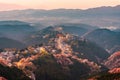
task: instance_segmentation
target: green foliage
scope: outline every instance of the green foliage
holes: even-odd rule
[[[101,59],[102,59],[102,60],[107,58],[109,55],[104,49],[93,43],[89,41],[85,40],[81,40],[75,39],[76,40],[69,41],[70,46],[71,45],[74,52],[78,52],[81,53],[77,55],[81,58],[84,58],[92,61],[97,62],[97,60],[96,56]]]
[[[87,77],[86,80],[88,79],[99,80],[120,80],[120,73],[112,73],[114,74],[108,73],[108,70],[104,71],[103,71],[99,73],[95,74],[93,74]]]
[[[74,63],[73,65],[64,66],[60,64],[58,64],[55,58],[50,54],[48,55],[41,56],[39,59],[33,61],[33,63],[37,66],[37,70],[35,70],[36,80],[80,80],[81,77],[87,76],[90,71],[92,71],[89,69],[91,68],[86,65],[87,64],[79,63],[78,61],[71,59]]]
[[[120,80],[120,73],[111,74],[109,73],[103,73],[105,74],[101,74],[100,77],[97,78],[97,80]]]
[[[75,80],[73,79],[77,80],[80,80],[80,77],[88,76],[88,74],[90,71],[90,67],[89,67],[82,63],[79,63],[78,61],[72,60],[74,61],[74,65],[70,65],[69,68],[70,68],[70,72],[72,75],[71,76],[71,80]]]
[[[85,37],[89,40],[96,43],[96,44],[100,45],[102,47],[105,49],[111,50],[111,53],[112,53],[120,49],[116,49],[116,50],[113,48],[116,47],[116,45],[119,47],[120,44],[120,37],[119,36],[120,36],[120,33],[118,32],[111,31],[107,29],[97,29],[93,31]],[[112,49],[112,50],[111,49]]]
[[[63,70],[61,66],[58,64],[56,62],[53,56],[51,55],[46,55],[41,57],[37,60],[33,61],[34,64],[37,65],[37,70],[35,71],[36,79],[39,80],[65,80],[69,79],[68,75],[69,77],[68,73],[65,72],[65,70]]]
[[[2,76],[9,80],[32,80],[30,79],[20,70],[15,67],[10,68],[2,65],[0,65],[0,76]]]

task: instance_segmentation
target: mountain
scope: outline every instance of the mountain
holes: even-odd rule
[[[95,62],[100,63],[104,60],[108,58],[109,55],[108,52],[107,52],[102,48],[95,44],[87,40],[72,40],[71,42],[70,40],[70,44],[71,46],[73,51],[76,52],[81,53],[77,55],[79,56],[79,57],[87,59]]]
[[[87,39],[93,42],[94,42],[99,45],[105,49],[110,53],[112,53],[116,51],[120,50],[120,37],[119,39],[120,33],[119,32],[115,32],[107,29],[97,29],[92,31],[84,37],[88,38]]]
[[[111,73],[107,71],[103,71],[103,72],[97,74],[92,76],[93,77],[91,77],[86,80],[117,80],[115,79],[119,80],[120,78],[120,73]]]
[[[119,80],[120,70],[119,66],[120,46],[120,37],[119,39],[120,33],[119,31],[120,27],[120,21],[119,17],[120,11],[120,6],[111,7],[101,7],[84,10],[76,9],[62,9],[46,10],[30,9],[24,10],[2,11],[0,13],[0,78],[2,77],[11,80],[92,80],[115,80],[113,79]],[[50,27],[46,27],[47,24]]]
[[[24,41],[26,41],[26,43],[30,44],[28,43],[35,44],[39,44],[43,42],[45,43],[46,42],[50,40],[44,39],[42,42],[43,37],[47,37],[47,36],[51,38],[55,38],[56,34],[60,33],[60,32],[72,34],[72,35],[76,35],[81,36],[88,32],[93,30],[97,28],[95,27],[90,25],[84,24],[75,24],[65,23],[67,24],[62,24],[46,27],[48,28],[43,28],[42,30],[31,32],[31,34],[29,34],[28,38]]]
[[[81,36],[90,31],[94,30],[98,28],[97,26],[93,26],[85,24],[81,24],[83,23],[79,24],[67,23],[65,23],[63,24],[55,25],[55,27],[61,28],[63,32],[67,33]]]
[[[31,45],[39,44],[44,43],[48,43],[49,40],[50,42],[50,38],[54,38],[57,36],[55,35],[59,33],[59,32],[54,30],[54,28],[50,26],[50,27],[45,28],[41,30],[33,32],[30,34],[28,34],[30,35],[26,37],[25,42],[26,44]]]
[[[68,36],[67,40],[64,42],[68,42],[66,43],[69,44],[74,52],[75,52],[82,53],[78,55],[82,58],[85,58],[93,61],[98,62],[107,58],[109,55],[104,49],[93,43],[85,39],[83,39],[77,36],[72,35],[68,33],[67,35],[66,32],[64,33],[65,30],[63,29],[68,28],[63,26],[64,27],[62,27],[48,27],[33,34],[29,36],[26,40],[27,44],[32,45],[39,44],[43,43],[41,44],[49,45],[54,47],[55,46],[55,42],[54,40],[60,35],[64,35],[62,36],[66,35]],[[70,30],[69,28],[68,30]],[[69,38],[70,36],[70,40]]]
[[[92,66],[96,66],[96,68],[92,69],[94,70],[94,69],[96,70],[95,73],[97,71],[97,67],[96,65],[92,64],[94,65],[91,66],[87,63],[83,63],[76,60],[77,59],[72,59],[68,57],[63,56],[65,55],[58,56],[58,58],[51,55],[47,56],[40,57],[39,59],[33,61],[34,64],[37,65],[38,65],[37,68],[37,70],[35,70],[36,80],[42,80],[40,79],[45,80],[47,79],[52,80],[64,80],[68,79],[71,80],[75,79],[78,80],[81,78],[79,77],[90,75],[87,73],[91,73],[93,71],[90,69],[94,67]],[[49,66],[51,66],[51,69],[49,69]],[[61,64],[60,62],[61,60]]]
[[[1,37],[0,40],[0,48],[4,49],[5,48],[21,48],[19,49],[24,48],[26,47],[26,45],[18,41],[11,39],[3,37]]]
[[[120,29],[116,29],[118,30],[113,30],[116,32],[120,32]]]
[[[30,32],[35,31],[35,28],[28,23],[20,21],[8,20],[10,21],[0,21],[0,32],[3,36],[4,34],[4,38],[5,37],[13,39],[20,41],[22,41],[24,37],[30,33]]]
[[[102,63],[105,60],[109,57],[109,53],[102,48],[98,46],[98,45],[78,36],[68,33],[64,32],[61,28],[63,27],[48,27],[41,30],[33,32],[31,32],[27,38],[26,36],[25,43],[29,45],[31,45],[23,49],[19,50],[9,49],[1,49],[1,55],[0,53],[1,59],[0,57],[1,64],[6,66],[10,68],[12,67],[16,67],[20,70],[25,73],[25,75],[34,80],[36,79],[37,80],[67,80],[65,79],[74,80],[72,79],[78,80],[83,79],[83,80],[88,76],[92,74],[95,74],[107,69]]]
[[[105,61],[104,65],[105,63],[105,67],[106,66],[111,69],[115,68],[119,68],[120,64],[119,65],[120,55],[120,51],[118,51],[114,53]]]
[[[37,23],[41,22],[41,24],[47,25],[47,26],[51,24],[51,25],[61,23],[83,23],[92,25],[96,26],[109,27],[113,26],[117,28],[119,28],[120,27],[119,24],[120,26],[119,18],[120,10],[119,6],[120,8],[119,4],[118,6],[110,7],[104,7],[106,6],[102,7],[94,8],[85,10],[77,9],[62,9],[46,10],[33,9],[21,10],[4,11],[1,11],[0,14],[0,19],[3,20],[17,20],[24,21],[28,22]]]
[[[7,21],[0,21],[0,25],[15,25],[17,26],[22,25],[20,26],[24,25],[28,25],[30,24],[25,22],[14,20],[11,20]]]

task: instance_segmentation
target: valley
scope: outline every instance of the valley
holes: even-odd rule
[[[120,33],[119,13],[120,5],[113,7],[101,7],[84,10],[76,9],[62,9],[46,10],[32,9],[22,10],[4,11],[0,11],[0,78],[3,78],[5,80],[120,80],[120,53],[120,37],[119,39]],[[3,15],[8,15],[6,17]]]

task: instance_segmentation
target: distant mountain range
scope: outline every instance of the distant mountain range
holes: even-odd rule
[[[62,9],[46,10],[33,9],[21,10],[4,11],[1,11],[0,14],[0,20],[17,20],[30,22],[35,23],[40,23],[46,25],[54,24],[65,23],[83,23],[92,25],[96,26],[105,27],[109,27],[113,26],[116,27],[120,27],[119,24],[120,26],[120,20],[119,16],[120,12],[120,6],[118,5],[119,6],[111,7],[103,7],[93,8],[85,10],[75,9]]]

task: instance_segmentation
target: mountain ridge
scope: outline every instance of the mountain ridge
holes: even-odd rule
[[[48,26],[49,24],[53,24],[64,23],[65,20],[67,24],[68,23],[72,23],[70,22],[77,23],[83,23],[92,25],[97,26],[109,27],[110,26],[120,27],[119,24],[119,17],[120,11],[119,6],[114,6],[116,7],[102,7],[90,9],[85,10],[73,9],[62,9],[46,10],[32,9],[20,10],[6,11],[0,12],[0,16],[1,20],[18,20],[22,21],[36,23],[37,21],[37,23],[41,22],[43,24]],[[69,14],[70,13],[72,14]],[[13,15],[14,14],[16,15]]]

